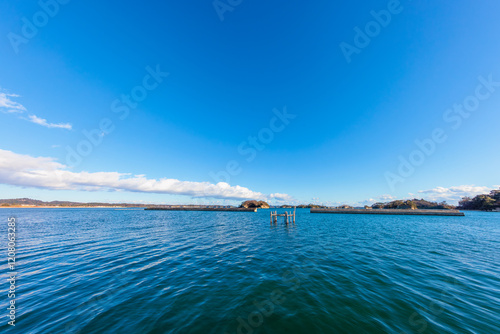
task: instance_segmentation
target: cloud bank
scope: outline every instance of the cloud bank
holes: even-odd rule
[[[387,194],[378,197],[374,199],[373,198],[360,202],[355,203],[353,206],[371,205],[377,202],[390,202],[398,199],[403,200],[418,198],[422,198],[426,200],[437,202],[447,201],[450,204],[457,204],[464,197],[473,197],[477,195],[489,193],[492,190],[500,188],[500,186],[496,185],[492,187],[469,185],[462,185],[447,188],[443,187],[438,187],[431,189],[418,191],[417,194],[413,193],[408,193],[409,196],[400,198]]]
[[[437,187],[432,189],[419,191],[418,193],[423,194],[425,198],[434,201],[440,201],[457,202],[464,197],[471,197],[482,194],[487,194],[492,190],[497,189],[498,185],[491,188],[486,186],[464,185],[446,188],[444,187]]]
[[[273,193],[275,194],[270,194],[268,197],[268,199],[275,200],[281,202],[293,203],[297,202],[297,200],[291,196],[287,194],[279,193]]]
[[[73,172],[68,170],[66,166],[49,157],[35,157],[15,153],[11,151],[0,149],[0,183],[5,184],[24,187],[32,187],[57,190],[106,191],[123,191],[180,195],[221,199],[241,200],[254,199],[265,200],[269,198],[273,199],[288,198],[287,194],[274,194],[267,196],[259,192],[255,192],[247,188],[239,186],[232,186],[223,182],[212,184],[208,182],[195,182],[164,178],[158,179],[149,179],[142,175],[132,175],[127,173],[109,172]]]

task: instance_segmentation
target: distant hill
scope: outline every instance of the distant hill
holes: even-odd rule
[[[101,203],[97,202],[87,203],[78,202],[62,201],[53,201],[47,202],[39,200],[27,198],[18,198],[16,199],[0,199],[0,206],[6,207],[11,206],[38,206],[55,207],[59,206],[64,207],[98,207],[102,206],[111,207],[143,207],[147,205],[142,204],[116,203]]]
[[[52,201],[48,202],[27,198],[19,198],[15,199],[0,199],[0,207],[20,206],[33,207],[119,207],[124,208],[133,207],[137,208],[138,207],[178,207],[187,208],[194,207],[217,208],[228,208],[233,206],[223,205],[169,205],[147,204],[121,203],[110,203],[98,202],[84,203],[80,202],[60,201]]]

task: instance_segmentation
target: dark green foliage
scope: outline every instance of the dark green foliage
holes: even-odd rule
[[[473,198],[468,197],[464,197],[459,203],[459,209],[466,210],[474,210],[489,211],[496,210],[500,209],[500,190],[492,190],[488,195],[484,194],[482,195],[478,195]]]
[[[439,203],[427,201],[423,199],[414,199],[412,200],[398,200],[387,203],[376,203],[372,205],[372,209],[413,209],[411,210],[418,209],[454,209],[455,207],[444,202]]]
[[[302,205],[304,204],[296,206],[298,208],[327,208],[326,206],[318,205],[314,204]]]

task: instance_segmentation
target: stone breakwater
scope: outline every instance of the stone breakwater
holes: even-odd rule
[[[257,208],[203,208],[195,207],[191,208],[187,207],[152,207],[150,208],[145,208],[145,210],[156,210],[177,211],[219,211],[238,212],[257,212]]]
[[[348,214],[369,214],[392,215],[418,215],[441,216],[464,216],[464,213],[457,210],[428,210],[418,209],[414,210],[396,209],[311,209],[310,212],[313,213],[325,213]]]

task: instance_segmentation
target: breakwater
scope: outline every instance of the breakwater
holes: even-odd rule
[[[439,216],[464,216],[464,213],[457,210],[432,210],[418,209],[414,210],[398,209],[331,209],[313,208],[309,211],[312,213],[322,213],[345,214],[368,214],[391,215],[416,215]]]
[[[216,208],[194,207],[147,207],[149,208],[145,208],[145,210],[156,210],[177,211],[216,211],[237,212],[257,212],[257,208]]]

